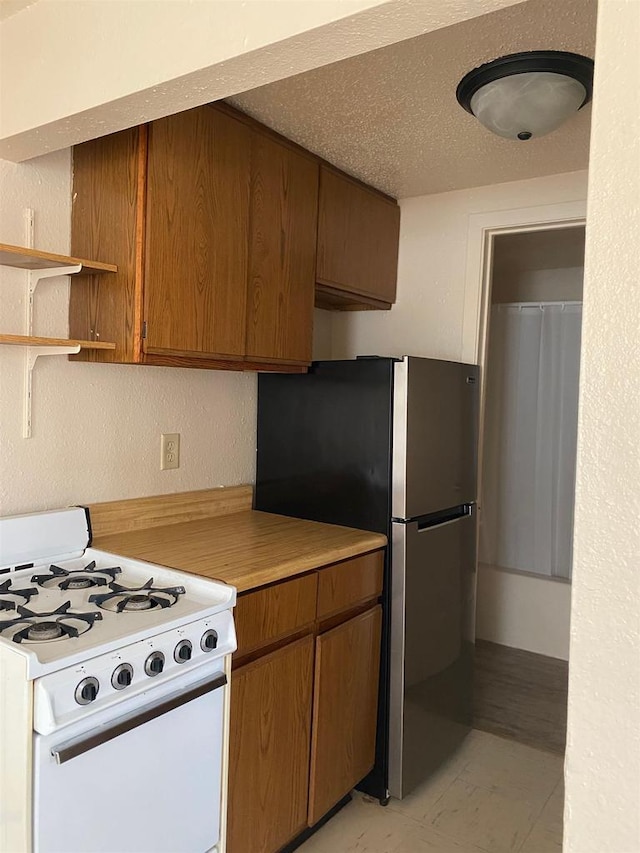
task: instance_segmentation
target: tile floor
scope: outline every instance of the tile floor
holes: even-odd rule
[[[392,800],[386,809],[356,793],[352,801],[299,849],[300,853],[562,853],[563,757],[474,729],[448,764],[426,783],[402,801]]]

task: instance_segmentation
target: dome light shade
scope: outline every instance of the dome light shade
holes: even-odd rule
[[[459,83],[456,94],[458,102],[492,132],[504,138],[526,140],[546,135],[554,130],[592,99],[593,60],[581,55],[559,51],[533,51],[505,56],[472,70]]]

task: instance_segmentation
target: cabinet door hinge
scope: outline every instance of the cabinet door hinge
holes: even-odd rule
[[[147,321],[143,321],[142,328],[142,339],[146,339],[147,335]]]

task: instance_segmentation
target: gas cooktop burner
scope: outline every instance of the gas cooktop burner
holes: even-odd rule
[[[19,630],[15,630],[11,638],[16,643],[28,642],[37,643],[68,638],[78,637],[91,629],[95,621],[103,618],[101,613],[97,612],[82,613],[68,612],[72,602],[68,601],[53,611],[45,613],[34,612],[21,605],[17,607],[18,618],[4,621],[0,621],[0,633],[14,629],[18,629],[21,624],[25,626]]]
[[[45,641],[59,638],[63,636],[63,628],[56,622],[44,621],[46,622],[37,623],[28,628],[26,638],[32,641]]]
[[[180,595],[185,593],[185,588],[181,586],[158,588],[153,587],[154,579],[150,578],[143,586],[135,588],[127,588],[113,582],[108,586],[112,592],[89,595],[89,601],[96,604],[103,609],[114,611],[118,613],[146,610],[157,608],[169,608],[176,604]]]
[[[9,598],[4,598],[4,596],[18,596],[22,598],[24,602],[28,602],[31,597],[38,594],[38,590],[34,587],[21,589],[12,588],[10,579],[0,585],[0,611],[16,610],[17,603]]]
[[[115,580],[115,576],[121,572],[121,567],[104,568],[96,569],[96,562],[92,561],[82,569],[68,571],[52,564],[48,574],[34,575],[30,580],[45,588],[56,588],[62,590],[76,590],[94,587],[105,586]]]

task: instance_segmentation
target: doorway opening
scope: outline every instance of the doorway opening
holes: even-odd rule
[[[479,553],[476,627],[477,653],[476,726],[561,754],[565,745],[573,524],[585,223],[578,221],[564,227],[517,228],[487,235],[483,329],[481,343],[482,383],[479,502]]]

